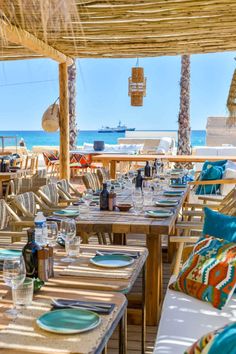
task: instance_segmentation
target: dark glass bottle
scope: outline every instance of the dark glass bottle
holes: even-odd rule
[[[143,178],[141,174],[141,170],[138,170],[138,174],[135,180],[135,187],[138,188],[142,188],[142,184]]]
[[[34,229],[31,229],[27,230],[28,237],[28,241],[26,245],[24,246],[23,251],[22,251],[25,263],[26,271],[26,275],[27,277],[36,278],[38,277],[38,252],[41,248],[41,246],[35,242],[35,233]]]
[[[151,169],[150,165],[148,161],[146,161],[146,165],[144,169],[144,173],[145,177],[150,177],[151,175]]]
[[[107,183],[103,183],[103,188],[100,194],[100,210],[108,210],[109,206],[109,193],[107,189]]]

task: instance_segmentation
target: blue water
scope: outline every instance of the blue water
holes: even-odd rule
[[[49,133],[42,131],[0,131],[0,136],[17,136],[19,142],[21,137],[24,139],[28,149],[32,149],[32,146],[44,145],[51,146],[55,145],[59,145],[59,132],[53,133]],[[117,144],[117,139],[125,136],[125,133],[99,133],[96,131],[79,131],[77,145],[83,145],[84,142],[93,143],[94,140],[102,140],[109,144]],[[206,132],[203,130],[193,130],[191,134],[191,142],[192,146],[200,146],[205,145],[206,137]],[[13,139],[8,139],[10,140],[6,140],[5,145],[13,145],[15,144]]]

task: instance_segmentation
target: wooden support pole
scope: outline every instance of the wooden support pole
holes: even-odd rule
[[[46,57],[50,58],[60,63],[65,63],[68,65],[73,65],[73,59],[67,56],[56,49],[47,44],[30,33],[7,22],[0,18],[0,37],[10,42],[21,45],[26,48],[27,48],[40,55]]]
[[[66,63],[61,63],[63,64],[59,64],[59,87],[60,93],[59,91],[60,97],[60,179],[70,179],[69,154],[69,112],[68,89],[68,80],[67,67]]]

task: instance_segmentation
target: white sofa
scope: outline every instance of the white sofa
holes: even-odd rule
[[[102,153],[106,153],[129,154],[135,154],[141,152],[139,151],[143,149],[143,144],[105,144],[105,147]],[[94,151],[92,143],[84,143],[83,147],[83,151],[85,152],[89,152]]]
[[[236,295],[233,296],[227,305],[221,310],[216,309],[209,303],[201,301],[179,292],[167,289],[166,295],[163,304],[162,312],[157,335],[154,351],[155,354],[183,354],[186,349],[202,336],[231,322],[236,321]],[[170,284],[175,280],[175,276],[171,276]]]

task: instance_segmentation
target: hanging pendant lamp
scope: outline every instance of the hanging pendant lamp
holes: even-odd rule
[[[131,98],[131,106],[143,106],[143,97],[146,96],[146,79],[144,76],[144,69],[145,68],[139,67],[139,62],[137,58],[137,60],[136,67],[132,67],[132,75],[129,79],[129,89],[128,94]]]

